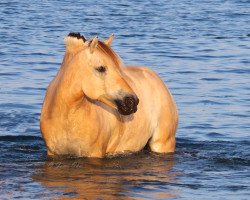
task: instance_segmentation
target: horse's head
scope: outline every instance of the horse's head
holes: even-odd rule
[[[74,56],[70,62],[70,65],[74,65],[74,68],[77,67],[78,79],[81,83],[81,88],[83,92],[86,96],[92,100],[96,100],[114,108],[118,109],[119,113],[123,115],[128,115],[136,112],[139,101],[138,97],[126,81],[125,76],[122,71],[124,65],[119,56],[109,47],[113,39],[113,35],[103,42],[97,40],[99,39],[96,36],[93,40],[86,41],[82,38],[73,38],[79,40],[83,39],[82,44],[83,48]]]

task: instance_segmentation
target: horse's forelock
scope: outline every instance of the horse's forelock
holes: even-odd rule
[[[102,41],[98,41],[98,45],[97,47],[99,50],[107,55],[115,62],[116,66],[119,66],[119,59],[112,49],[104,43]]]

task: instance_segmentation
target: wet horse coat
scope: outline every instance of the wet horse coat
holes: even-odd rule
[[[172,96],[163,82],[153,71],[145,67],[125,66],[120,58],[110,47],[113,37],[112,35],[107,41],[102,42],[95,38],[89,41],[79,34],[70,33],[65,39],[66,47],[66,51],[63,62],[59,71],[48,87],[41,112],[40,125],[41,131],[46,144],[48,155],[71,155],[81,157],[103,157],[106,155],[139,151],[144,148],[147,143],[152,151],[162,153],[175,151],[175,133],[177,128],[178,118],[176,105]]]

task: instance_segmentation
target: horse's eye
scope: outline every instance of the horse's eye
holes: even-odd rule
[[[104,66],[99,66],[101,67],[97,67],[96,70],[101,73],[107,72],[106,71],[106,67]]]

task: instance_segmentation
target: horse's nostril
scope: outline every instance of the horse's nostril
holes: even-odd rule
[[[135,96],[126,96],[123,101],[124,101],[124,103],[127,107],[132,108],[136,107],[138,105],[139,101],[139,99]]]
[[[119,113],[123,114],[124,115],[128,115],[136,112],[137,110],[137,106],[139,102],[139,99],[134,95],[129,95],[131,96],[126,96],[121,100],[117,99],[116,101],[115,99],[115,104],[116,102],[117,106]]]
[[[135,103],[135,99],[132,97],[125,97],[124,99],[124,103],[126,106],[131,108],[134,107]]]

